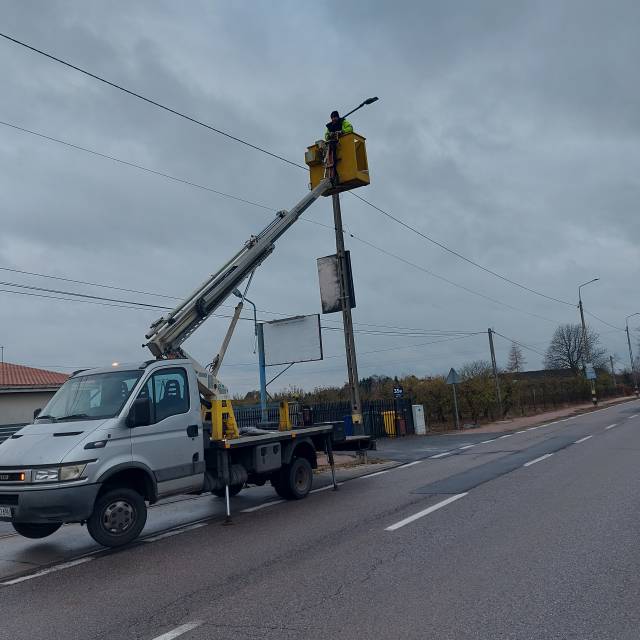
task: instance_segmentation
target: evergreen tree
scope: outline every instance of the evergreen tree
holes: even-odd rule
[[[519,345],[512,341],[512,343],[509,354],[508,362],[506,368],[508,372],[520,372],[524,370],[524,366],[526,362],[521,349]]]

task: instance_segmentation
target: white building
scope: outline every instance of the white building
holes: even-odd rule
[[[5,427],[14,427],[32,422],[34,410],[43,408],[58,389],[67,379],[69,375],[5,362],[0,364],[0,431]],[[0,442],[3,437],[0,433]]]

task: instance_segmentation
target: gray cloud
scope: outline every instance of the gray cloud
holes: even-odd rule
[[[640,10],[633,2],[484,3],[330,3],[304,7],[295,2],[230,4],[147,2],[2,2],[3,28],[11,34],[299,163],[306,145],[321,136],[329,110],[347,108],[374,94],[382,101],[353,117],[358,130],[367,136],[372,183],[361,195],[479,262],[553,296],[574,301],[577,284],[599,274],[601,282],[584,291],[587,308],[617,326],[635,309],[639,230],[634,208],[638,194],[639,89],[635,81]],[[183,296],[269,220],[270,213],[0,127],[1,265]],[[289,207],[306,192],[306,174],[179,119],[4,41],[0,43],[1,119],[278,208]],[[544,300],[494,279],[399,227],[353,197],[343,197],[345,225],[363,239],[459,283],[551,322],[485,301],[349,238],[357,287],[356,322],[436,329],[486,330],[489,325],[542,351],[557,322],[577,321],[576,309]],[[139,346],[154,313],[40,299],[0,292],[0,339],[9,360],[40,365],[84,365],[147,356]],[[315,258],[333,252],[332,231],[302,221],[291,230],[257,274],[251,293],[260,308],[286,313],[319,312]],[[488,354],[486,335],[412,349],[430,339],[358,334],[362,374],[415,372],[424,376]],[[250,322],[240,326],[222,375],[239,393],[257,385]],[[343,382],[344,358],[296,366],[281,382],[308,386]],[[203,361],[212,358],[225,331],[225,319],[212,319],[186,346]],[[608,349],[624,357],[624,334],[592,320]],[[324,199],[304,216],[331,226],[331,204]],[[340,356],[343,348],[339,332],[326,331],[326,353]],[[46,281],[6,274],[1,279],[49,286]],[[497,342],[499,360],[506,361],[508,342]],[[528,365],[538,366],[541,358],[529,351]]]

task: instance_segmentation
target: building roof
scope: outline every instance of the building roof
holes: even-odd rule
[[[28,388],[59,387],[70,377],[66,374],[4,362],[0,364],[0,388]]]

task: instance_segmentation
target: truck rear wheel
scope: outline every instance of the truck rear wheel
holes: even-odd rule
[[[15,531],[22,536],[31,539],[41,539],[49,536],[56,532],[62,525],[62,523],[18,523],[14,522],[12,524]]]
[[[305,497],[311,489],[313,478],[313,473],[311,465],[306,458],[299,457],[292,460],[290,464],[284,466],[272,476],[271,482],[279,496],[289,500],[296,499],[301,499]]]
[[[99,497],[94,506],[93,512],[87,522],[87,528],[92,538],[101,545],[108,547],[118,547],[128,544],[137,538],[146,524],[147,514],[147,508],[143,497],[135,491],[127,488],[117,488],[108,491]]]

